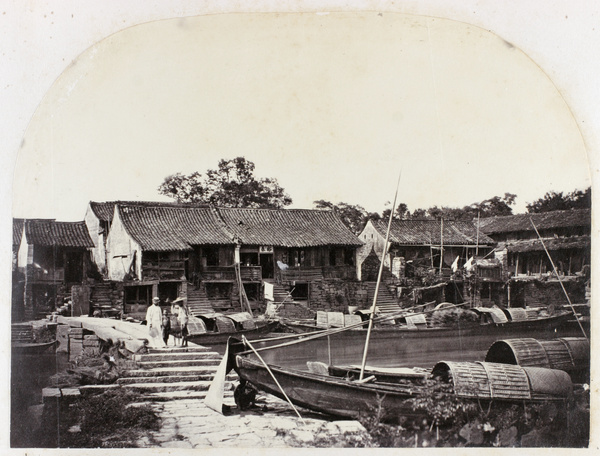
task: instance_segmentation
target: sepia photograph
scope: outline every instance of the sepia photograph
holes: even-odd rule
[[[471,448],[593,450],[595,397],[591,340],[596,261],[592,201],[600,157],[599,7],[582,0],[513,4],[508,1],[384,1],[232,2],[62,2],[5,0],[0,7],[1,90],[3,273],[6,323],[3,433],[0,446],[12,455],[61,449],[113,451],[136,449],[167,454],[180,450],[270,452],[310,449],[348,450],[443,448],[456,453]]]

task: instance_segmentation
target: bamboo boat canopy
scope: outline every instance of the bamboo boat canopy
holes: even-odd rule
[[[457,397],[483,399],[520,400],[526,400],[546,398],[566,398],[572,393],[572,384],[571,379],[567,373],[559,370],[534,367],[523,367],[514,365],[488,362],[462,362],[442,361],[436,364],[432,372],[434,376],[439,376],[452,382]]]
[[[542,367],[570,371],[589,368],[590,350],[589,341],[583,337],[570,337],[551,340],[538,340],[531,338],[521,338],[496,341],[489,349],[485,358],[486,362],[503,363],[524,366]]]

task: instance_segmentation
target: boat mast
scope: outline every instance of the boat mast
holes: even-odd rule
[[[363,380],[364,372],[367,356],[370,337],[373,324],[373,320],[376,308],[377,298],[381,281],[385,258],[387,254],[389,237],[392,222],[393,214],[395,210],[398,191],[401,175],[401,171],[400,171],[393,203],[389,218],[387,230],[381,260],[373,301],[369,318],[369,322],[363,355],[359,380]]]
[[[477,257],[478,256],[479,240],[480,219],[480,211],[478,210],[477,224],[476,239],[476,250],[475,257]]]
[[[440,237],[440,259],[439,270],[440,278],[442,274],[443,254],[443,249],[444,251],[443,244],[443,215],[440,220],[441,220]]]

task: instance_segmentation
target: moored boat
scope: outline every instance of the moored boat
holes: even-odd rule
[[[295,369],[287,368],[271,364],[267,366],[256,354],[255,350],[248,350],[245,344],[232,338],[228,345],[228,369],[235,369],[243,384],[249,383],[258,389],[290,401],[295,405],[337,417],[348,418],[357,418],[364,414],[372,414],[381,406],[383,416],[392,417],[417,415],[421,413],[411,400],[429,392],[423,384],[423,376],[410,373],[396,375],[397,381],[393,383],[379,380],[375,374],[358,381],[343,377]],[[443,361],[436,364],[431,373],[448,387],[448,392],[457,398],[472,399],[482,401],[506,401],[516,403],[546,401],[561,401],[570,396],[572,384],[568,374],[559,370],[523,367],[514,365],[480,362],[475,363]]]
[[[51,350],[55,350],[58,344],[57,340],[46,342],[12,342],[11,347],[13,354],[26,355],[34,355],[41,354],[47,351]]]
[[[278,321],[260,320],[255,320],[247,313],[242,313],[226,315],[214,313],[216,314],[202,315],[189,318],[188,325],[189,334],[187,339],[192,342],[201,345],[209,346],[226,344],[229,336],[245,337],[251,340],[265,336],[275,331],[279,325]]]

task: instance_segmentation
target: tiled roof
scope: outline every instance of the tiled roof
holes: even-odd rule
[[[13,218],[13,246],[16,246],[20,244],[23,230],[24,219],[17,218]]]
[[[333,212],[322,210],[290,209],[276,210],[272,209],[228,208],[219,208],[218,212],[230,230],[240,239],[243,244],[262,245],[270,245],[282,247],[302,247],[331,245],[344,246],[359,246],[363,244],[341,221]]]
[[[114,213],[114,206],[118,204],[123,205],[129,205],[153,207],[207,207],[207,204],[193,203],[161,202],[137,201],[121,201],[99,202],[90,201],[89,205],[96,216],[102,221],[112,222],[112,220]]]
[[[27,242],[33,245],[65,247],[71,247],[92,248],[94,245],[89,235],[85,222],[60,222],[53,220],[45,220],[25,219],[25,231]]]
[[[544,245],[542,245],[542,242],[538,239],[510,241],[498,245],[500,249],[505,248],[510,252],[518,253],[523,252],[540,251],[544,251],[544,246],[550,251],[573,249],[588,249],[591,245],[591,237],[586,235],[576,236],[552,238],[547,238],[543,239]]]
[[[328,245],[337,245],[358,246],[362,243],[332,212],[319,210],[220,208],[214,208],[172,205],[156,205],[118,204],[119,213],[127,232],[147,251],[178,251],[189,250],[191,246],[211,244],[215,245],[234,244],[238,238],[243,245],[270,245],[282,247],[302,247]]]
[[[524,231],[534,231],[530,218],[532,219],[538,230],[587,226],[591,226],[591,209],[579,209],[575,210],[556,211],[528,214],[522,214],[484,218],[480,220],[481,230],[488,234],[502,233]]]
[[[441,222],[438,220],[393,220],[391,225],[389,241],[393,244],[408,245],[440,245],[441,237]],[[474,223],[466,221],[457,221],[443,220],[443,245],[494,245],[495,241],[490,238],[480,231],[478,239],[477,236],[477,229]],[[381,220],[373,221],[373,225],[380,234],[385,238],[388,222]]]
[[[223,223],[217,215],[214,209],[205,207],[188,207],[161,205],[152,206],[146,205],[124,205],[118,204],[118,208],[120,217],[127,232],[139,243],[143,250],[152,251],[179,251],[190,250],[192,245],[218,244],[216,245],[233,244],[233,234],[227,231]]]

